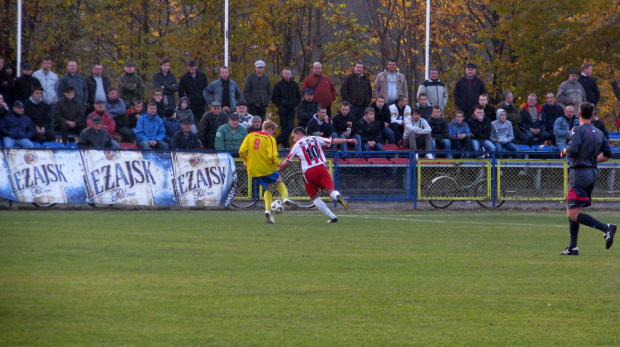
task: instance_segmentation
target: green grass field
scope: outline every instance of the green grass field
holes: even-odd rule
[[[65,346],[406,346],[499,346],[620,345],[620,239],[612,249],[606,250],[601,232],[582,227],[580,235],[580,257],[558,257],[569,241],[565,212],[472,211],[460,212],[415,211],[401,212],[340,212],[339,224],[324,224],[328,218],[316,211],[290,212],[276,216],[277,225],[264,225],[261,209],[250,211],[62,211],[0,211],[0,345]],[[592,212],[605,221],[618,221],[617,212]]]

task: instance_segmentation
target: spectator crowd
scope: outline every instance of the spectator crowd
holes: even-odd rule
[[[600,95],[596,80],[592,77],[593,65],[585,62],[579,71],[571,71],[556,92],[546,92],[544,104],[538,105],[538,95],[529,94],[523,106],[514,105],[514,94],[507,90],[502,92],[502,101],[494,107],[490,105],[484,81],[478,76],[475,64],[469,64],[451,92],[440,78],[438,69],[430,69],[429,78],[420,85],[412,102],[405,76],[399,72],[397,60],[389,59],[385,70],[379,73],[372,84],[361,62],[354,64],[352,72],[343,78],[339,92],[342,102],[334,108],[339,111],[332,116],[332,107],[337,98],[336,85],[323,73],[321,62],[313,63],[311,74],[300,85],[293,80],[291,68],[281,70],[281,79],[274,84],[265,73],[266,63],[260,59],[254,63],[255,71],[247,75],[243,86],[231,79],[228,67],[220,66],[218,78],[212,81],[199,69],[196,60],[190,60],[179,79],[173,74],[169,59],[161,59],[159,71],[152,75],[150,86],[138,75],[132,62],[126,62],[114,86],[100,63],[93,63],[89,77],[80,76],[77,61],[69,61],[62,77],[52,71],[51,58],[43,58],[37,71],[28,63],[21,64],[21,76],[15,79],[13,67],[0,58],[0,133],[3,147],[33,147],[35,143],[61,141],[64,145],[74,138],[79,148],[122,148],[119,143],[135,143],[139,148],[228,150],[236,152],[249,132],[260,131],[271,102],[277,107],[280,133],[276,140],[280,148],[290,148],[290,134],[295,126],[304,127],[308,135],[358,140],[331,146],[334,151],[383,151],[387,148],[406,148],[428,152],[439,150],[449,159],[456,155],[469,157],[468,152],[518,152],[518,145],[566,147],[572,128],[578,124],[575,109],[583,102],[598,103]],[[457,108],[453,115],[444,114],[450,98]],[[594,116],[593,124],[608,136],[603,122]],[[427,158],[432,159],[435,155],[428,153]]]

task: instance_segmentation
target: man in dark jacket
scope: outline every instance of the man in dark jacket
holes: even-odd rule
[[[353,127],[357,120],[351,111],[351,106],[348,102],[344,101],[340,107],[340,111],[334,116],[332,120],[335,131],[339,138],[347,139],[354,138],[354,134],[352,132]],[[347,143],[342,143],[340,147],[342,151],[347,151],[348,148]]]
[[[201,149],[201,144],[198,136],[191,131],[192,123],[190,119],[185,119],[182,123],[182,128],[174,134],[170,143],[170,150],[196,150]]]
[[[280,121],[280,125],[281,131],[276,140],[278,144],[282,144],[286,148],[290,147],[289,140],[289,136],[294,128],[295,116],[295,109],[301,100],[301,96],[298,84],[293,80],[290,68],[284,68],[282,71],[282,79],[274,85],[272,98],[271,100],[278,108],[278,113]]]
[[[77,146],[80,149],[99,149],[112,148],[113,144],[110,135],[103,127],[102,122],[102,117],[96,115],[91,118],[92,126],[83,130],[80,134]]]
[[[337,137],[335,130],[330,118],[327,114],[327,106],[319,105],[317,112],[313,117],[308,123],[306,130],[307,134],[309,135],[325,137]],[[335,149],[335,145],[334,147],[331,149]]]
[[[41,143],[46,142],[51,142],[55,141],[54,125],[54,121],[52,113],[51,106],[47,104],[43,101],[43,89],[39,87],[36,87],[33,92],[31,97],[26,101],[25,108],[25,112],[31,119],[35,128],[35,133],[31,140]]]
[[[266,64],[261,60],[255,61],[255,71],[247,76],[244,86],[243,98],[248,105],[249,114],[260,116],[264,121],[266,113],[266,110],[272,98],[272,85],[268,76],[264,74]]]
[[[92,70],[92,74],[85,79],[86,85],[87,85],[88,97],[86,112],[87,114],[91,113],[94,109],[95,100],[105,100],[111,85],[109,78],[103,74],[103,69],[102,64],[98,63],[94,63]]]
[[[477,103],[479,95],[488,93],[483,80],[476,76],[476,65],[469,63],[466,67],[466,74],[458,80],[454,88],[453,95],[457,109],[464,111],[466,115],[472,114],[473,108]]]
[[[449,153],[445,156],[450,159],[452,158],[451,149],[452,149],[448,131],[448,124],[444,117],[443,117],[441,108],[438,104],[432,107],[432,114],[428,122],[432,130],[431,132],[431,136],[433,139],[433,147],[434,151],[438,146],[442,148]]]
[[[581,67],[581,73],[579,76],[577,81],[581,84],[586,94],[585,96],[587,101],[595,105],[595,107],[600,98],[600,92],[595,79],[591,77],[593,70],[593,63],[584,62]]]
[[[163,58],[160,62],[160,71],[156,73],[152,76],[152,85],[153,89],[160,88],[163,92],[163,105],[167,108],[177,108],[175,94],[179,89],[179,85],[175,76],[170,70],[170,60],[167,58]]]
[[[360,136],[363,151],[384,151],[382,144],[381,127],[377,121],[375,121],[375,116],[374,109],[368,107],[365,111],[364,117],[359,121],[355,123],[353,131],[355,134]]]
[[[208,80],[206,76],[203,72],[198,71],[198,63],[194,60],[190,60],[187,65],[187,71],[180,79],[178,93],[180,98],[184,97],[184,96],[189,98],[192,111],[196,122],[199,122],[202,116],[205,112],[206,101],[203,95],[203,90],[208,86]]]
[[[41,88],[41,84],[39,80],[32,76],[33,71],[32,66],[28,63],[23,63],[21,72],[22,72],[21,76],[15,80],[14,93],[15,100],[20,100],[23,102],[27,100],[31,96],[35,87]]]
[[[297,111],[298,125],[300,127],[306,128],[308,123],[317,112],[319,104],[313,100],[314,98],[314,91],[308,87],[304,92],[303,100],[299,104],[297,107]]]
[[[75,98],[75,93],[74,88],[69,84],[64,90],[64,97],[58,101],[54,110],[54,117],[56,125],[56,129],[61,132],[62,141],[65,145],[68,141],[68,136],[69,132],[80,134],[82,130],[86,128],[86,119],[83,106],[81,102]]]
[[[22,148],[33,148],[33,143],[29,140],[34,134],[34,128],[30,117],[24,114],[24,104],[22,101],[18,100],[13,103],[13,111],[7,114],[0,122],[0,133],[4,135],[3,142],[4,147],[9,148],[19,147]]]
[[[520,116],[521,120],[519,126],[521,131],[528,137],[528,141],[527,145],[540,144],[548,144],[549,135],[543,128],[542,116],[541,115],[542,107],[537,104],[537,96],[534,94],[530,94],[526,103],[525,103],[520,111]]]
[[[219,127],[228,122],[228,114],[223,112],[220,102],[213,102],[210,106],[211,110],[203,115],[198,127],[198,135],[199,139],[206,149],[211,150],[215,150],[215,137]]]
[[[345,101],[351,104],[351,112],[358,122],[364,115],[364,110],[370,103],[372,96],[372,90],[370,80],[364,73],[364,66],[362,62],[357,62],[354,67],[353,72],[344,78],[341,86],[340,93],[343,101]]]
[[[388,144],[397,144],[396,137],[394,131],[390,128],[391,121],[391,117],[390,110],[387,105],[383,97],[380,96],[376,98],[376,101],[370,104],[370,107],[374,109],[375,113],[375,119],[380,125],[382,129],[382,133],[383,137],[387,140]]]
[[[546,103],[542,105],[541,113],[542,123],[542,127],[549,135],[549,139],[555,146],[555,141],[554,126],[556,119],[564,115],[564,110],[560,105],[555,102],[555,94],[552,92],[548,92],[546,95]]]
[[[491,135],[492,129],[489,119],[484,114],[484,108],[480,105],[476,105],[474,108],[474,112],[471,118],[467,121],[471,134],[471,143],[473,151],[480,151],[482,147],[488,152],[495,151],[496,147],[490,139]]]

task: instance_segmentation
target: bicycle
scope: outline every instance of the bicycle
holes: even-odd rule
[[[475,179],[471,183],[471,178],[461,172],[461,166],[465,162],[454,162],[452,165],[454,169],[454,173],[439,172],[439,176],[435,177],[428,186],[425,193],[432,198],[428,200],[431,205],[438,209],[444,209],[448,207],[455,201],[454,197],[474,197],[487,196],[488,183],[485,172],[485,167],[481,167],[476,175]],[[493,208],[492,200],[475,200],[482,208]],[[499,208],[504,204],[504,200],[496,201],[495,208]],[[447,199],[440,199],[445,197]]]
[[[248,185],[249,180],[246,171],[237,166],[237,170],[242,172],[241,174],[237,173],[237,180],[235,188],[235,194],[231,204],[233,207],[242,209],[255,208],[261,199],[261,195],[262,188],[257,185],[255,181]],[[286,184],[289,194],[289,198],[294,197],[300,197],[305,195],[303,171],[296,165],[288,168],[282,175],[282,181]],[[296,199],[295,201],[299,208],[306,209],[314,208],[315,204],[308,199]],[[276,190],[274,193],[274,200],[279,199],[279,194]],[[246,168],[242,165],[240,167]],[[250,189],[251,194],[248,193]]]

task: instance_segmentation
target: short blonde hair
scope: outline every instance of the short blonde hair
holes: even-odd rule
[[[262,130],[265,131],[269,129],[271,129],[275,130],[278,126],[276,123],[270,120],[266,120],[262,125]]]

